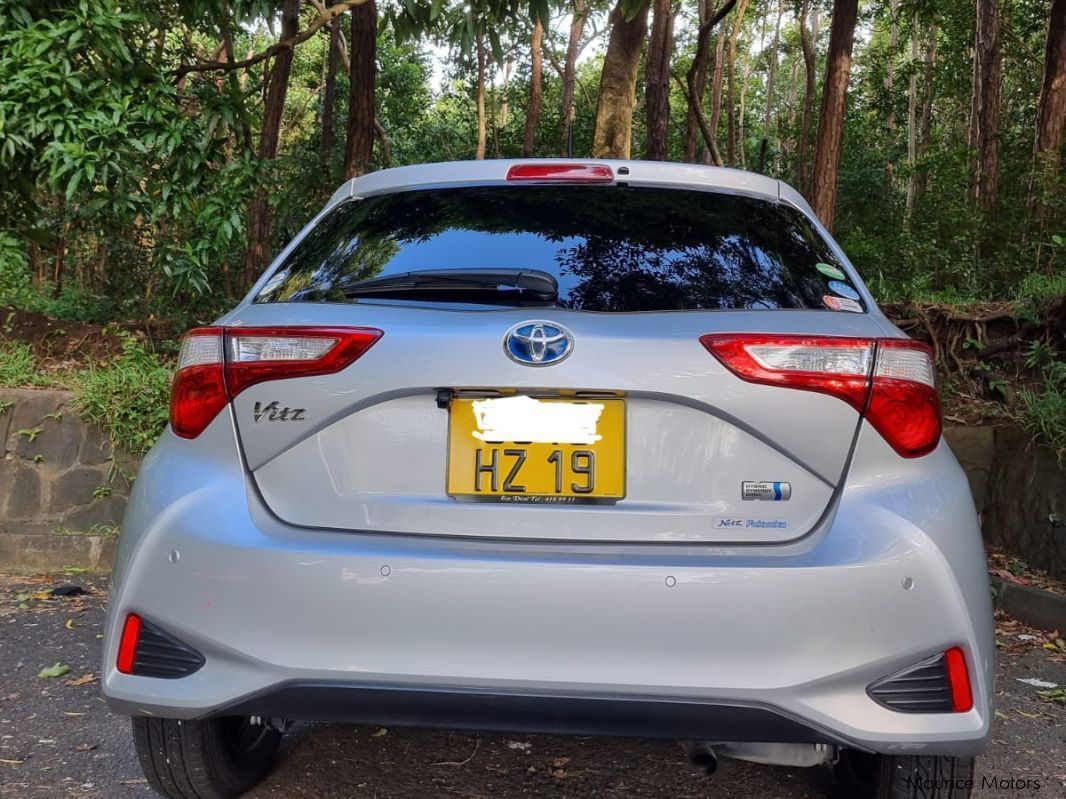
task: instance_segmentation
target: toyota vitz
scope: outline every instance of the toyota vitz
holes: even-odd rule
[[[151,787],[174,799],[236,797],[263,777],[290,720],[675,738],[708,770],[722,756],[794,766],[830,765],[853,797],[966,797],[974,760],[989,736],[995,662],[990,600],[978,524],[965,476],[943,440],[932,356],[886,321],[846,257],[796,191],[774,179],[727,169],[661,163],[526,160],[438,164],[381,171],[344,184],[231,313],[184,339],[173,385],[169,427],[143,464],[124,520],[107,627],[103,690],[113,710],[131,716],[137,752]]]

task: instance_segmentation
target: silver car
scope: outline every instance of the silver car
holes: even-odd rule
[[[735,170],[664,163],[525,160],[437,164],[376,172],[344,184],[231,313],[184,339],[173,388],[169,428],[143,463],[123,525],[106,636],[103,689],[112,710],[131,716],[136,747],[150,785],[174,799],[239,796],[264,776],[290,720],[678,739],[696,764],[712,770],[719,756],[795,766],[832,765],[852,796],[964,797],[990,728],[995,656],[990,599],[978,523],[965,477],[943,439],[932,355],[884,318],[848,260],[797,192],[776,180]]]

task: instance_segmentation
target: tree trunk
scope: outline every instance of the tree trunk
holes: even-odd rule
[[[331,162],[334,142],[333,120],[335,107],[336,79],[339,62],[338,48],[340,47],[340,20],[335,18],[330,27],[330,39],[327,52],[327,69],[323,100],[321,147],[321,158],[328,175]]]
[[[279,51],[275,56],[268,83],[262,118],[258,157],[263,160],[273,160],[277,154],[282,119],[293,57],[293,49],[287,48]],[[256,193],[250,205],[247,228],[247,245],[242,259],[241,272],[242,287],[251,285],[268,260],[271,229],[271,212],[267,200],[267,189],[263,186]],[[282,22],[279,40],[290,38],[298,33],[300,0],[284,0],[282,7]]]
[[[534,25],[531,40],[532,57],[531,62],[531,79],[529,104],[526,115],[524,137],[522,152],[524,157],[534,156],[536,131],[540,116],[542,101],[542,47],[544,28],[539,18]]]
[[[352,8],[350,52],[350,90],[347,126],[348,136],[345,157],[345,178],[364,174],[371,167],[373,155],[375,108],[377,17],[375,0],[368,1]]]
[[[807,19],[810,8],[810,0],[803,0],[799,18],[801,41],[805,71],[805,86],[798,149],[798,178],[799,188],[804,197],[810,198],[810,171],[809,166],[810,148],[809,144],[811,121],[816,84],[816,51],[819,28],[819,10],[816,4],[810,17],[810,29],[807,28]]]
[[[670,116],[670,62],[672,51],[674,14],[671,0],[654,0],[654,15],[647,56],[646,71],[645,105],[647,121],[647,131],[646,160],[667,161],[667,147]]]
[[[835,215],[839,164],[843,139],[843,128],[847,89],[857,12],[858,0],[835,0],[827,58],[827,65],[815,151],[811,190],[811,204],[814,211],[828,230],[832,231]]]
[[[561,153],[567,156],[571,155],[570,146],[574,113],[574,98],[576,83],[576,62],[580,47],[580,42],[587,16],[587,8],[585,0],[574,0],[572,16],[562,78],[562,93],[560,107],[561,131]]]
[[[628,159],[631,155],[633,110],[636,104],[636,86],[642,46],[646,34],[649,5],[645,3],[631,20],[624,19],[622,0],[612,11],[610,17],[611,31],[602,69],[600,88],[597,104],[592,157]]]
[[[786,163],[790,163],[794,151],[795,141],[793,137],[797,118],[796,107],[798,96],[798,79],[800,63],[798,60],[793,60],[789,82],[789,91],[786,99],[787,121],[780,133],[781,141],[782,156]]]
[[[932,139],[932,115],[935,87],[935,69],[937,52],[938,26],[935,22],[930,28],[928,45],[925,56],[923,75],[923,87],[919,128],[916,153],[915,198],[913,203],[917,204],[925,194],[928,186],[928,168],[921,162]]]
[[[502,99],[500,105],[500,109],[498,127],[503,128],[507,127],[510,117],[509,94],[509,85],[513,69],[513,62],[511,58],[507,58],[503,64]],[[534,52],[537,52],[539,58],[539,48],[533,48]],[[540,108],[538,103],[537,109],[538,117]],[[540,79],[539,73],[536,80]]]
[[[998,185],[998,147],[1001,89],[1002,57],[1000,42],[1000,26],[998,0],[976,0],[976,17],[972,100],[970,120],[969,145],[973,152],[972,175],[973,198],[981,212],[988,213],[994,208]]]
[[[1041,228],[1045,225],[1048,209],[1041,199],[1043,177],[1058,175],[1066,116],[1066,0],[1054,0],[1051,11],[1047,38],[1043,81],[1038,104],[1034,150],[1035,165],[1034,178],[1030,188],[1030,201]]]
[[[728,37],[720,32],[717,38],[715,53],[715,62],[712,83],[711,115],[709,125],[711,130],[717,135],[721,114],[725,65],[725,45]]]
[[[919,17],[915,12],[913,19],[913,25],[910,48],[910,74],[908,90],[907,141],[908,165],[908,177],[905,210],[905,224],[909,228],[911,223],[916,196],[917,181],[918,135],[918,119],[917,112],[918,102],[917,63],[919,54],[918,49]]]
[[[486,78],[486,58],[483,33],[479,32],[476,37],[477,81],[476,91],[477,103],[477,122],[478,126],[475,159],[484,160],[486,153],[487,134],[486,117],[485,90]]]
[[[768,72],[766,96],[766,105],[759,156],[759,166],[758,171],[762,173],[766,172],[766,162],[769,143],[769,135],[774,99],[774,88],[777,66],[777,56],[780,38],[781,21],[784,9],[784,0],[780,0],[779,3],[774,35],[772,40]]]
[[[898,45],[898,21],[900,0],[890,0],[889,5],[890,20],[889,31],[889,47],[884,84],[888,98],[888,107],[885,122],[886,130],[891,133],[895,131],[896,123],[893,100],[895,62]],[[917,36],[917,29],[913,34]]]
[[[696,107],[702,105],[705,92],[710,58],[710,30],[704,35],[698,35],[696,50],[688,74],[688,90],[695,99]],[[707,152],[702,139],[695,107],[688,107],[684,140],[683,160],[690,163],[697,163],[697,154]],[[711,0],[698,0],[698,22],[701,27],[705,25],[712,12],[710,5]]]
[[[735,72],[737,44],[745,10],[748,4],[748,0],[740,0],[735,16],[728,44],[727,75],[727,123],[728,127],[727,136],[727,164],[732,167],[737,165],[736,154],[737,141],[736,120],[736,98],[734,74]]]

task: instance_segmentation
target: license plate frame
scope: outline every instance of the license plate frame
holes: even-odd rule
[[[454,397],[448,407],[446,494],[457,501],[523,504],[614,504],[626,497],[627,432],[625,399],[621,398],[578,398],[562,396],[525,398],[539,403],[583,405],[582,414],[592,415],[600,405],[593,430],[599,438],[594,441],[561,442],[504,440],[479,426],[474,404],[486,399]],[[480,440],[474,432],[490,437]]]

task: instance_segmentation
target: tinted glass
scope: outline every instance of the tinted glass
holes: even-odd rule
[[[840,266],[828,246],[800,212],[780,203],[713,192],[607,186],[597,187],[557,185],[430,189],[390,194],[342,204],[325,217],[297,246],[255,300],[259,302],[327,301],[332,302],[422,302],[427,298],[400,292],[388,298],[351,297],[347,291],[360,281],[416,270],[476,268],[531,268],[549,272],[559,280],[559,307],[604,312],[681,310],[824,308],[823,297],[831,292],[824,271],[835,272]],[[508,304],[491,289],[463,297],[464,303]],[[443,295],[429,299],[450,301]]]

